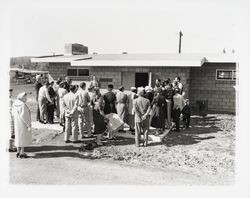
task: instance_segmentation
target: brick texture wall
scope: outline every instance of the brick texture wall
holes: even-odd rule
[[[236,63],[206,63],[200,68],[191,68],[190,75],[190,102],[193,108],[197,107],[196,101],[201,100],[208,100],[208,111],[224,112],[228,112],[235,113],[235,99],[236,95],[234,86],[236,85],[236,81],[230,80],[216,80],[216,69],[227,69],[236,70]]]
[[[184,90],[186,94],[185,98],[189,98],[190,68],[186,68],[168,67],[150,67],[152,68],[146,67],[97,67],[93,67],[91,68],[90,69],[90,75],[94,75],[99,79],[103,78],[107,79],[107,78],[111,79],[112,77],[112,82],[101,82],[103,88],[107,86],[108,83],[113,83],[115,88],[118,88],[122,83],[122,72],[130,71],[131,72],[152,72],[152,86],[154,86],[154,83],[157,78],[159,78],[162,80],[169,78],[172,80],[177,76],[181,76],[181,82],[182,82],[184,86]]]
[[[181,80],[181,84],[182,83],[184,87],[183,91],[185,92],[185,98],[189,98],[190,88],[190,68],[188,67],[155,67],[150,69],[151,73],[152,71],[152,86],[156,85],[155,84],[155,80],[158,79],[165,80],[168,78],[172,79],[171,80],[172,82],[176,76],[180,76]]]
[[[60,77],[64,79],[66,77],[67,73],[67,67],[71,66],[70,65],[70,63],[49,63],[49,69],[48,69],[50,73],[50,74],[54,80],[58,79]]]

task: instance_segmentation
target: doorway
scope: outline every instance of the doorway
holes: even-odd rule
[[[149,81],[149,77],[148,73],[135,73],[135,86],[137,87],[141,87],[141,86],[143,87],[147,86]]]

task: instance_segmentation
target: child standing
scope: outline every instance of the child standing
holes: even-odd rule
[[[189,128],[190,122],[191,111],[190,110],[189,99],[186,99],[185,101],[185,105],[183,109],[182,108],[183,119],[184,124],[185,122],[185,127],[188,128]]]

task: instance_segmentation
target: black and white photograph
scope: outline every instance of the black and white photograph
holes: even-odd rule
[[[249,107],[248,96],[241,94],[249,94],[248,75],[249,60],[247,55],[249,48],[249,15],[250,2],[242,0],[215,1],[181,0],[173,1],[149,0],[59,1],[0,1],[1,42],[3,77],[2,115],[3,119],[1,154],[5,168],[1,189],[4,197],[18,196],[16,189],[23,186],[21,197],[25,192],[37,186],[40,187],[65,188],[52,196],[68,197],[63,192],[68,188],[79,187],[77,191],[81,196],[101,197],[129,197],[118,188],[145,188],[147,196],[210,197],[250,197],[249,184],[249,134],[248,115],[243,114]],[[43,190],[35,191],[31,197],[42,197]],[[192,193],[185,192],[187,186]],[[145,194],[133,194],[140,197]],[[245,63],[241,58],[247,57]],[[87,191],[87,186],[93,190]]]

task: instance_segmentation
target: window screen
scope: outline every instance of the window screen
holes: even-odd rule
[[[77,76],[77,69],[67,69],[67,76]]]
[[[78,69],[78,76],[89,76],[89,69]]]

